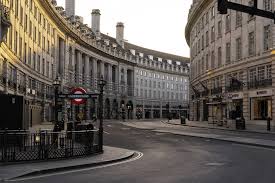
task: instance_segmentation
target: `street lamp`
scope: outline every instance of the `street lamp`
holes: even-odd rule
[[[104,77],[102,75],[98,83],[100,89],[99,102],[99,121],[100,119],[99,128],[99,149],[102,153],[103,150],[103,96],[104,86],[106,85],[106,81],[102,78]]]
[[[55,123],[59,122],[58,121],[58,107],[57,103],[58,95],[59,86],[61,85],[60,77],[55,77],[57,78],[53,81],[53,85],[55,89],[55,107],[54,105],[55,113]]]
[[[125,104],[123,104],[125,103],[121,104],[121,112],[123,121],[125,121]]]
[[[128,119],[130,119],[130,114],[131,106],[128,102],[127,106],[128,112]]]

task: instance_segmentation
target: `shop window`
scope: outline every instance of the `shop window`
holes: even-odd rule
[[[266,117],[271,117],[272,107],[272,103],[270,98],[261,98],[259,99],[254,99],[253,104],[254,120],[265,120],[268,118]]]

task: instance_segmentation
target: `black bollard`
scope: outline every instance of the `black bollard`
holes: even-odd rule
[[[271,123],[271,118],[269,116],[267,119],[267,131],[270,131],[271,130],[270,121]]]

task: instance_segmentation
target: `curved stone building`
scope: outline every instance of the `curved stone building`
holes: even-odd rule
[[[217,10],[217,1],[213,0],[194,0],[189,12],[188,23],[186,29],[186,39],[191,49],[191,55],[190,96],[191,100],[190,105],[190,120],[216,122],[222,121],[227,122],[227,125],[233,125],[233,119],[244,116],[247,128],[256,129],[266,129],[267,121],[268,116],[275,119],[274,76],[275,67],[274,62],[275,56],[271,53],[275,45],[274,39],[275,33],[274,21],[231,10],[225,15],[220,15]],[[274,1],[268,0],[258,0],[258,8],[273,12],[275,6]],[[249,6],[254,4],[254,0],[237,0],[236,2]],[[271,124],[274,128],[274,119]]]
[[[54,88],[53,84],[57,77],[60,81],[59,92],[68,93],[75,87],[83,87],[90,93],[98,92],[98,82],[102,75],[107,82],[104,93],[104,117],[109,119],[113,118],[120,119],[123,112],[128,118],[136,118],[136,110],[142,118],[164,118],[168,111],[176,116],[187,113],[188,100],[189,70],[189,59],[140,47],[124,41],[124,23],[118,23],[116,28],[117,32],[116,38],[100,33],[100,11],[96,9],[91,12],[92,27],[83,24],[83,18],[74,14],[74,0],[66,0],[66,11],[57,5],[55,0],[1,0],[1,6],[6,8],[8,23],[1,21],[1,30],[9,30],[3,37],[0,49],[0,86],[1,96],[12,96],[11,101],[7,101],[7,109],[16,103],[16,96],[23,98],[23,107],[22,128],[27,128],[54,120],[54,98]],[[66,121],[75,120],[78,115],[83,116],[83,119],[88,119],[97,114],[97,100],[93,99],[82,105],[74,105],[68,100],[57,101],[58,106],[62,106],[57,117]],[[2,113],[0,114],[5,117],[5,121],[12,121],[11,117]],[[6,105],[2,103],[1,108]]]

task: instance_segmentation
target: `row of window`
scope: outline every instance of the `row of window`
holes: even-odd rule
[[[136,96],[144,98],[162,99],[165,100],[187,100],[188,98],[187,99],[187,94],[180,93],[168,92],[170,91],[166,92],[155,91],[143,89],[136,89]]]
[[[198,21],[198,22],[194,28],[191,32],[190,38],[191,42],[200,34],[200,32],[204,30],[205,26],[207,26],[209,23],[209,16],[210,14],[210,18],[213,19],[215,18],[215,13],[216,13],[217,3],[208,9],[210,10],[206,10],[205,14],[201,16],[201,17]],[[261,9],[268,11],[272,11],[272,0],[262,0],[262,4],[261,5],[259,1],[258,3],[258,7],[262,7]],[[235,20],[235,24],[236,28],[242,25],[242,14],[244,13],[237,11],[231,11],[230,10],[231,16],[233,12],[236,13]],[[225,30],[227,31],[225,32],[230,31],[231,27],[229,26],[231,25],[230,18],[230,14],[227,14],[225,18],[226,25]],[[249,0],[247,5],[250,6],[254,6],[254,0]],[[255,17],[252,15],[246,15],[248,16],[248,20],[250,20]],[[243,4],[247,2],[241,2],[240,0],[236,0],[236,4],[237,3]],[[221,32],[220,26],[219,24],[221,23],[218,23],[218,28],[220,31],[217,32]]]
[[[205,48],[209,46],[209,44],[208,31],[207,30],[205,35],[205,39],[203,34],[201,38],[202,39],[198,39],[198,43],[197,41],[193,46],[191,50],[191,59],[200,54]],[[271,47],[272,41],[271,30],[271,26],[269,25],[265,25],[263,28],[263,50],[266,51],[270,49]],[[255,53],[255,32],[253,31],[248,34],[248,42],[249,48],[248,52],[249,56],[253,56]],[[241,37],[238,37],[236,40],[236,49],[237,57],[236,55],[237,60],[241,59]],[[227,57],[226,57],[229,62],[230,60],[230,43],[226,43]],[[211,32],[211,35],[215,36],[215,32]]]
[[[251,83],[255,82],[259,82],[272,79],[271,70],[271,65],[261,65],[259,66],[250,68],[247,70],[248,78],[247,82]],[[245,84],[246,84],[243,78],[244,71],[237,71],[237,72],[231,73],[229,73],[224,76],[225,78],[225,84],[226,86],[230,86],[232,79],[232,78],[236,79],[241,83],[244,85]],[[210,88],[217,88],[222,87],[222,84],[223,76],[217,76],[207,81],[203,81],[204,86],[208,86],[208,84],[209,82]]]
[[[191,75],[193,77],[199,76],[197,75],[202,74],[209,69],[212,69],[223,66],[222,61],[223,57],[222,53],[223,53],[222,47],[218,47],[217,50],[217,61],[215,61],[215,50],[211,51],[211,54],[207,53],[206,55],[201,57],[201,59],[192,62],[191,66],[192,70]],[[271,47],[272,43],[271,28],[270,24],[263,27],[263,41],[264,51],[268,51]],[[253,31],[249,33],[248,34],[248,56],[255,56],[256,54],[256,36],[254,31]],[[243,45],[241,37],[238,37],[235,41],[235,61],[240,61],[243,57]],[[232,63],[231,42],[227,42],[225,45],[225,64],[229,64]],[[210,65],[209,62],[209,56],[210,58]]]
[[[160,74],[153,73],[143,70],[136,70],[136,74],[142,76],[150,78],[159,79],[165,80],[169,81],[184,82],[186,83],[187,81],[188,80],[181,77],[173,76],[172,76]]]
[[[145,87],[153,88],[158,89],[156,88],[160,89],[164,89],[180,91],[187,90],[187,84],[184,85],[180,84],[169,83],[163,82],[159,82],[153,81],[153,83],[150,79],[149,81],[145,79],[140,79],[140,81],[137,77],[136,82],[136,86]]]
[[[37,94],[38,93],[44,93],[44,85],[46,89],[45,94],[50,95],[53,93],[52,88],[50,85],[46,85],[43,83],[31,77],[27,76],[26,75],[26,74],[19,70],[15,67],[9,63],[6,64],[8,64],[6,70],[2,61],[0,61],[0,73],[1,79],[3,76],[5,72],[7,74],[7,78],[5,79],[11,83],[17,84],[20,88],[24,88],[27,89],[28,87],[30,94],[32,90],[35,90]],[[28,82],[27,88],[25,88],[26,84],[27,80]]]

